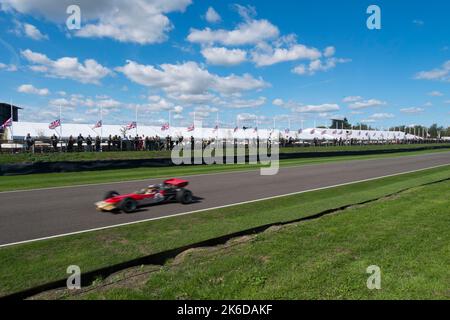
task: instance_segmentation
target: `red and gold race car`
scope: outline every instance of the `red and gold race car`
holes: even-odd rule
[[[115,191],[110,191],[105,194],[104,199],[105,200],[95,203],[97,210],[102,211],[122,211],[126,213],[133,213],[138,207],[165,202],[170,202],[175,201],[184,204],[190,204],[193,200],[192,192],[184,188],[190,183],[186,180],[178,179],[169,179],[160,184],[151,185],[137,192],[121,195]]]

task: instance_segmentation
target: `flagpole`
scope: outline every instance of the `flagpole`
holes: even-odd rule
[[[60,135],[61,149],[60,151],[62,152],[63,145],[62,138],[62,118],[61,120],[62,116],[62,108],[60,104],[59,109],[59,113],[60,129]]]
[[[10,101],[11,123],[11,127],[10,125],[12,143],[14,147],[13,148],[13,152],[14,154],[14,150],[16,146],[14,142],[13,124],[14,120],[13,117],[14,119],[13,111],[14,113],[12,102],[12,98]]]
[[[219,134],[219,111],[217,111],[216,116],[216,141],[218,140]]]
[[[137,126],[138,126],[137,122],[138,116],[138,106],[136,103],[135,110],[135,132],[137,137],[138,133],[138,129]]]
[[[100,137],[100,152],[102,152],[102,147],[103,131],[103,105],[101,105],[100,108],[100,117],[101,125],[100,130],[101,128]]]
[[[169,110],[169,132],[171,129],[171,110]]]

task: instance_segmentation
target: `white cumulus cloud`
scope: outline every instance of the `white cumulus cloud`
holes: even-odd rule
[[[82,28],[74,33],[76,36],[92,38],[111,38],[123,42],[132,42],[142,44],[158,43],[167,40],[167,33],[173,29],[173,25],[166,14],[174,12],[183,12],[191,4],[192,0],[141,0],[131,3],[127,1],[117,0],[79,0],[75,2],[71,0],[46,0],[34,1],[12,0],[2,0],[2,9],[40,17],[58,24],[64,24],[67,18],[66,9],[69,5],[76,4],[81,8],[82,18]]]
[[[293,108],[292,111],[296,112],[305,113],[323,113],[340,110],[340,108],[338,104],[326,103],[325,104],[313,105],[301,105]]]
[[[445,95],[439,91],[432,91],[427,94],[434,97],[439,97]]]
[[[64,57],[53,61],[43,54],[34,52],[28,49],[25,50],[21,52],[22,56],[32,64],[30,68],[34,71],[44,73],[51,77],[66,79],[72,79],[84,83],[98,84],[101,79],[111,74],[111,71],[94,60],[90,59],[85,60],[84,63],[80,63],[76,57]]]
[[[408,108],[403,108],[399,110],[403,113],[420,113],[424,111],[424,109],[423,108],[415,107],[412,107]]]
[[[204,57],[209,64],[216,65],[230,66],[237,65],[246,61],[247,59],[247,53],[245,50],[237,49],[229,49],[222,47],[209,47],[208,48],[204,48],[201,52]]]
[[[217,23],[221,21],[221,17],[220,16],[214,8],[210,7],[209,7],[205,15],[205,19],[210,23]]]
[[[301,44],[296,44],[286,48],[277,48],[271,49],[257,50],[252,53],[252,59],[257,66],[267,66],[282,62],[299,60],[302,59],[307,59],[311,60],[319,58],[321,56],[321,52],[315,48],[311,48]]]
[[[427,71],[423,71],[419,72],[415,75],[415,79],[424,80],[433,80],[450,81],[450,60],[447,60],[446,62],[441,65],[441,67],[437,68]]]
[[[24,84],[20,86],[19,86],[17,90],[18,92],[23,93],[30,94],[34,94],[42,96],[46,96],[46,95],[50,94],[50,93],[49,89],[45,88],[39,89],[30,84]]]
[[[224,77],[211,73],[195,62],[191,61],[180,64],[163,64],[159,67],[155,67],[151,65],[142,65],[132,61],[128,61],[125,66],[117,68],[117,71],[121,72],[132,81],[145,86],[158,88],[163,90],[167,93],[177,96],[183,95],[199,95],[204,96],[213,91],[223,94],[236,94],[245,91],[262,89],[269,85],[262,78],[257,79],[248,74],[240,76],[232,74]]]
[[[369,99],[367,100],[362,100],[351,103],[349,106],[350,109],[363,109],[373,107],[377,107],[382,106],[388,104],[384,101],[383,101],[376,99]]]
[[[218,43],[227,46],[238,46],[256,44],[265,40],[277,38],[279,34],[278,28],[266,20],[253,20],[249,21],[246,21],[238,25],[235,29],[231,30],[220,29],[214,30],[207,28],[202,30],[196,29],[191,29],[187,38],[188,42],[204,44],[213,44]]]

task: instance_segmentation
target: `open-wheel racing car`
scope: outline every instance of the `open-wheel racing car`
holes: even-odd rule
[[[137,208],[142,206],[166,202],[170,202],[175,201],[184,204],[190,204],[193,200],[192,192],[184,188],[190,183],[188,181],[180,179],[169,179],[160,184],[151,185],[137,192],[121,195],[115,191],[110,191],[105,194],[104,199],[105,200],[95,203],[97,210],[102,211],[107,211],[111,212],[116,211],[122,211],[126,213],[133,213]]]

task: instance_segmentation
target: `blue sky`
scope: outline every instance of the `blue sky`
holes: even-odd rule
[[[450,3],[438,0],[424,1],[287,1],[149,0],[130,5],[129,1],[112,0],[86,1],[51,1],[0,0],[0,76],[0,100],[24,107],[20,119],[48,123],[56,118],[61,104],[64,122],[95,123],[102,107],[105,123],[124,124],[133,120],[137,107],[140,124],[156,125],[168,121],[170,111],[172,125],[190,125],[194,115],[208,124],[213,124],[218,114],[222,126],[233,126],[238,118],[240,123],[257,123],[261,127],[273,127],[273,118],[278,129],[286,127],[290,118],[291,128],[300,127],[302,118],[305,127],[328,124],[330,118],[346,116],[352,123],[362,122],[378,128],[404,124],[430,125],[435,122],[449,127],[450,105]],[[66,7],[75,2],[81,9],[81,30],[68,30]],[[366,27],[367,7],[376,3],[381,9],[381,30],[370,30]]]

